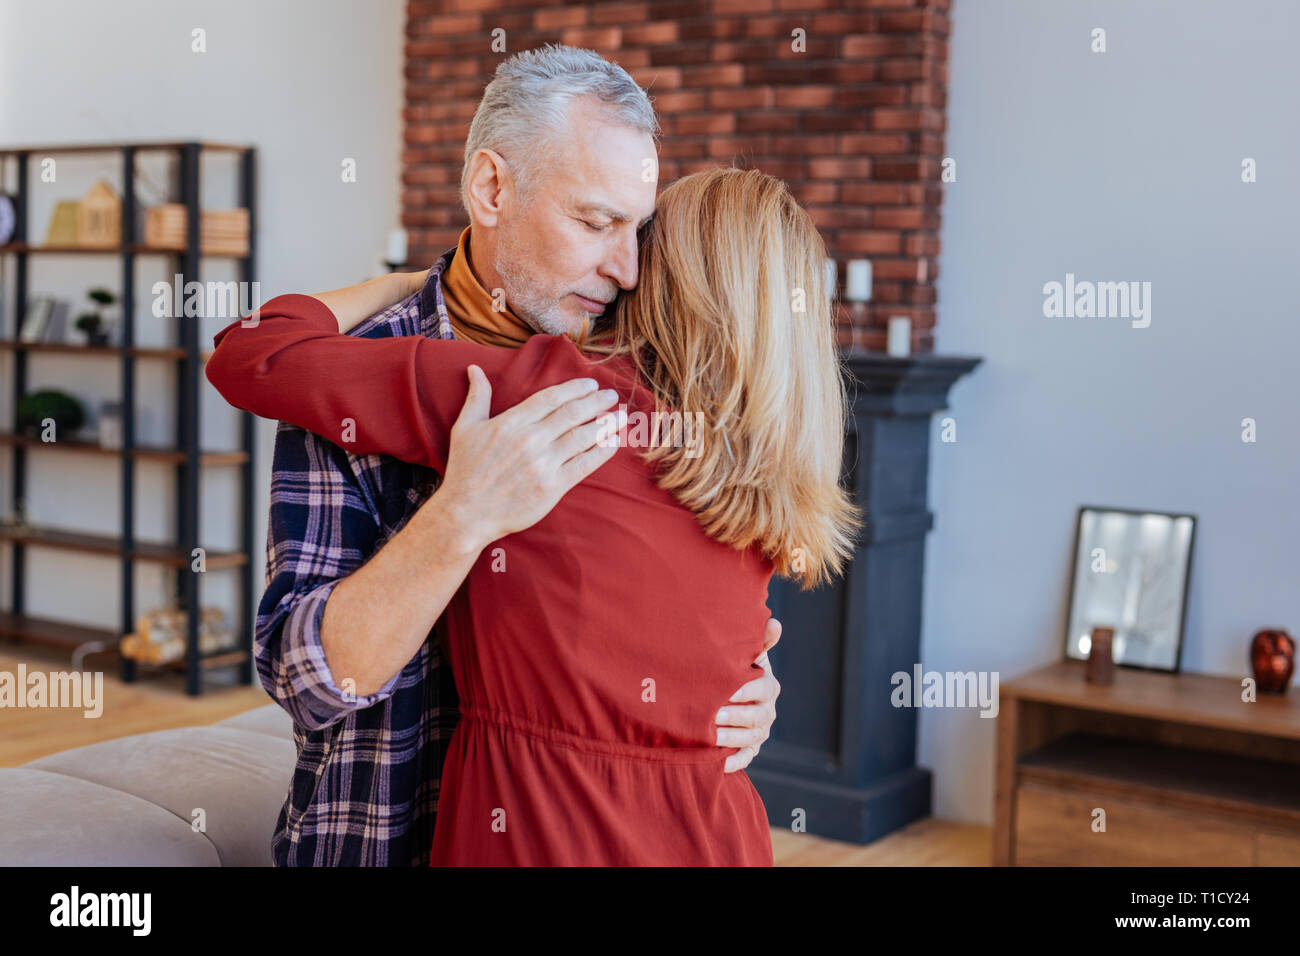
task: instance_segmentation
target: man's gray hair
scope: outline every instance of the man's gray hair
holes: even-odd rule
[[[471,158],[481,149],[488,148],[505,157],[523,194],[533,186],[539,166],[552,156],[551,139],[565,130],[569,106],[576,97],[592,96],[608,107],[612,120],[648,134],[657,141],[660,130],[650,99],[623,68],[608,61],[594,51],[549,43],[541,48],[518,52],[499,64],[475,112],[465,146],[460,192],[467,214],[469,207],[466,187]]]

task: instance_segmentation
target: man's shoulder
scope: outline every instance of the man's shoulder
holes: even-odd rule
[[[407,298],[387,308],[364,320],[347,333],[355,337],[374,338],[397,337],[429,334],[429,324],[421,314],[420,301],[420,293],[416,292]],[[433,333],[436,334],[436,322]]]

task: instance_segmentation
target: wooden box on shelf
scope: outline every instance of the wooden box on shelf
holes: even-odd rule
[[[200,248],[204,254],[239,256],[247,255],[249,243],[249,221],[248,210],[243,208],[228,210],[202,210],[200,218]],[[144,244],[152,248],[183,251],[186,245],[187,225],[187,209],[183,204],[170,203],[148,208],[145,215]]]

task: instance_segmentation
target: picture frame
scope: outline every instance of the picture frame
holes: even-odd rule
[[[1065,659],[1086,660],[1094,627],[1114,628],[1112,652],[1116,666],[1173,673],[1180,671],[1197,517],[1190,514],[1087,505],[1079,507],[1076,519],[1073,572],[1065,630]]]

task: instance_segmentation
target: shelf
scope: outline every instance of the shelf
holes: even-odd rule
[[[116,631],[49,619],[0,611],[0,636],[17,638],[27,643],[70,649],[92,642],[106,642],[109,646],[102,651],[96,652],[119,656],[119,636]],[[212,669],[240,664],[249,657],[243,649],[227,649],[199,655],[199,666],[203,669]],[[184,658],[157,665],[142,661],[135,662],[143,666],[160,667],[183,672],[186,665]]]
[[[119,637],[116,631],[59,621],[0,611],[0,635],[17,638],[27,642],[52,646],[73,648],[89,642],[106,641],[112,646],[108,652],[116,654]]]
[[[177,142],[173,141],[149,141],[147,142],[124,142],[109,144],[74,144],[9,147],[0,149],[0,156],[12,156],[27,153],[120,153],[123,148],[130,147],[138,152],[175,150],[191,145],[197,145],[201,150],[243,153],[253,147],[245,145],[204,141]]]
[[[171,256],[183,256],[186,250],[173,248],[153,247],[138,243],[105,247],[71,246],[54,246],[22,242],[0,243],[0,253],[44,254],[95,255],[120,255],[126,252],[138,255]],[[247,252],[241,254],[227,253],[212,253],[200,250],[200,255],[207,258],[242,259],[247,258]]]
[[[1253,818],[1265,812],[1290,824],[1300,824],[1300,766],[1261,758],[1076,732],[1054,740],[1019,758],[1017,768],[1020,780],[1079,789],[1105,785],[1117,786],[1164,806],[1175,805],[1214,811],[1231,810]]]
[[[92,534],[31,526],[22,532],[0,527],[0,541],[10,541],[15,543],[95,554],[119,556],[123,553],[121,539],[113,535]],[[176,568],[188,568],[192,560],[189,552],[167,544],[137,541],[128,554],[133,560],[160,564]],[[249,562],[245,553],[206,550],[205,567],[210,570],[242,566]]]
[[[0,446],[17,446],[41,448],[46,450],[98,454],[120,457],[122,449],[103,447],[91,439],[63,439],[53,442],[44,442],[38,438],[6,432],[0,432]],[[138,445],[131,450],[132,458],[181,464],[186,461],[185,451],[177,448],[162,446]],[[248,453],[241,450],[199,452],[199,464],[203,466],[219,466],[243,464],[249,459]]]
[[[102,356],[120,357],[121,347],[116,345],[95,346],[72,343],[41,342],[29,343],[14,339],[0,339],[0,351],[19,351],[46,352],[77,355],[81,357]],[[182,359],[186,357],[186,351],[178,347],[132,347],[128,350],[134,358]],[[213,349],[202,349],[199,357],[205,361],[213,354]]]

